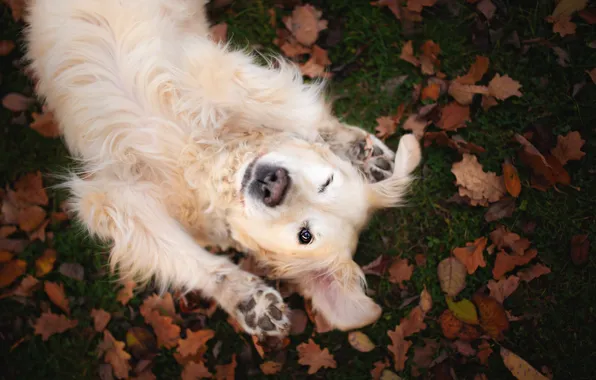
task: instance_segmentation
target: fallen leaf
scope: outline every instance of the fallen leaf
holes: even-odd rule
[[[571,16],[561,16],[557,18],[548,17],[546,20],[553,24],[553,32],[559,34],[562,38],[568,35],[572,35],[576,33],[576,27],[577,27],[575,23],[571,22]]]
[[[210,378],[213,376],[208,370],[208,369],[203,362],[197,362],[191,361],[185,365],[181,374],[181,380],[195,380],[199,379]]]
[[[111,314],[108,312],[102,309],[97,309],[93,308],[90,314],[94,321],[94,327],[95,331],[100,332],[101,332],[105,329],[109,322],[111,318]]]
[[[54,264],[56,260],[57,254],[56,250],[52,249],[46,249],[40,257],[36,259],[35,263],[36,269],[36,277],[42,277],[53,270]]]
[[[490,233],[490,239],[498,249],[508,249],[514,254],[519,256],[523,255],[526,250],[530,247],[531,243],[528,239],[524,238],[517,234],[509,231],[502,225],[499,225],[495,230]]]
[[[490,205],[485,215],[485,221],[489,223],[495,221],[508,217],[512,216],[515,209],[515,199],[510,197],[506,197]]]
[[[507,190],[510,195],[517,198],[521,191],[521,184],[517,170],[511,163],[506,162],[502,166],[504,180],[505,186]]]
[[[383,116],[376,119],[378,125],[375,128],[376,136],[382,139],[386,139],[388,137],[392,135],[396,132],[397,123],[393,117]]]
[[[501,279],[497,282],[493,280],[489,280],[487,286],[490,291],[490,296],[494,298],[501,303],[508,297],[517,289],[519,285],[520,277],[516,276],[509,276],[509,277]]]
[[[426,286],[424,286],[424,288],[420,295],[420,300],[419,305],[423,313],[428,313],[432,308],[433,303],[431,294],[427,291]]]
[[[6,238],[11,235],[17,231],[17,228],[14,226],[1,226],[0,229],[0,238],[2,239]],[[0,211],[3,215],[4,213],[4,211]]]
[[[587,71],[586,69],[586,72],[590,77],[593,83],[596,84],[596,68],[592,68],[594,69]]]
[[[136,282],[128,280],[124,283],[123,288],[122,288],[118,291],[116,299],[119,302],[123,305],[125,305],[132,299],[133,295],[133,291],[136,286]]]
[[[391,265],[388,270],[389,276],[389,282],[397,284],[402,288],[406,288],[403,284],[404,281],[409,281],[412,275],[414,270],[414,266],[408,263],[408,259],[399,259],[394,261]]]
[[[460,135],[455,135],[451,137],[444,131],[437,132],[426,132],[424,135],[424,147],[428,147],[434,142],[441,146],[446,146],[456,150],[461,154],[468,153],[468,154],[475,153],[481,153],[485,152],[485,149],[475,144],[467,142]]]
[[[423,11],[423,7],[430,7],[434,5],[438,1],[436,0],[408,0],[407,3],[407,9],[411,11],[419,13]]]
[[[404,123],[403,128],[404,130],[408,130],[412,131],[416,138],[420,140],[423,136],[426,128],[431,122],[422,118],[418,114],[413,114],[408,117]]]
[[[11,295],[25,297],[30,297],[37,286],[40,282],[36,278],[30,275],[26,275],[22,280],[20,284],[12,291]]]
[[[416,265],[419,266],[423,267],[426,266],[427,260],[426,255],[422,254],[416,254],[414,258]]]
[[[498,105],[498,101],[492,96],[482,96],[482,98],[481,105],[484,111],[486,111],[491,108],[497,105]]]
[[[391,256],[385,255],[381,255],[370,263],[366,265],[361,268],[364,274],[382,276],[385,272],[389,264],[392,260]]]
[[[213,42],[218,43],[225,43],[227,40],[227,33],[228,27],[227,23],[223,22],[217,24],[210,27],[210,29],[209,33]]]
[[[44,312],[36,321],[34,325],[35,333],[37,335],[41,335],[43,341],[47,341],[51,335],[58,333],[62,333],[78,325],[78,320],[70,320],[64,315],[60,314],[60,315],[49,312]]]
[[[43,182],[41,172],[39,171],[33,173],[29,173],[19,178],[14,185],[15,192],[14,194],[17,201],[24,204],[31,204],[41,206],[47,206],[49,201],[47,194],[43,186]]]
[[[450,297],[446,297],[446,302],[450,311],[451,311],[456,318],[465,323],[472,324],[479,324],[478,314],[477,313],[476,308],[472,302],[466,299],[456,302]]]
[[[259,366],[264,375],[274,375],[280,372],[283,366],[281,363],[279,363],[271,361],[266,361],[259,365]]]
[[[374,368],[370,371],[372,379],[373,380],[378,380],[380,379],[383,372],[389,365],[389,363],[387,359],[386,359],[382,361],[378,361],[374,363],[373,364]]]
[[[472,274],[476,271],[478,267],[486,267],[486,262],[484,261],[483,252],[487,245],[488,239],[483,237],[477,239],[473,242],[466,243],[466,247],[456,248],[453,251],[454,256],[467,267],[468,274]]]
[[[46,213],[44,209],[38,206],[34,205],[22,208],[18,210],[18,220],[19,228],[24,231],[30,233],[37,229],[44,221],[46,217]]]
[[[500,279],[504,275],[515,268],[515,267],[527,264],[537,255],[537,251],[534,249],[530,249],[525,252],[523,256],[510,255],[502,251],[498,252],[497,255],[493,270],[493,275],[494,279]]]
[[[30,128],[34,130],[44,137],[51,138],[57,138],[62,134],[58,125],[55,121],[52,112],[46,110],[41,114],[34,112],[31,115],[33,120],[30,124]]]
[[[297,346],[299,357],[298,364],[309,366],[308,374],[311,375],[317,372],[322,368],[336,368],[337,364],[327,348],[321,350],[320,346],[315,343],[311,338],[307,343],[302,343]]]
[[[318,38],[319,32],[327,28],[327,20],[321,20],[322,12],[318,10],[311,5],[308,4],[303,6],[296,6],[290,16],[283,19],[285,26],[294,36],[298,42],[306,46],[310,46],[314,44]]]
[[[2,98],[2,103],[3,107],[11,111],[15,112],[19,112],[26,111],[29,107],[34,101],[34,99],[18,93],[9,93]]]
[[[528,363],[516,354],[501,346],[500,351],[501,356],[506,367],[510,370],[514,377],[520,380],[547,380],[548,378],[540,373],[535,369]],[[564,0],[560,3],[566,2]]]
[[[460,293],[465,288],[467,271],[465,266],[459,260],[454,257],[449,257],[440,262],[437,268],[437,272],[442,290],[449,296],[453,297]]]
[[[180,337],[180,327],[173,323],[173,317],[161,316],[157,310],[152,310],[145,318],[146,322],[151,325],[157,338],[157,343],[159,347],[165,347],[169,349],[173,348],[178,344]]]
[[[499,74],[495,74],[494,78],[490,81],[488,86],[490,95],[500,100],[505,100],[512,96],[522,97],[522,93],[518,90],[521,88],[521,84],[517,81],[514,80],[507,75],[501,76]]]
[[[462,106],[456,102],[452,102],[442,108],[441,112],[441,116],[439,120],[436,124],[441,129],[448,131],[454,131],[460,128],[466,127],[466,122],[470,121],[470,110],[469,106]]]
[[[579,160],[586,154],[580,150],[586,141],[581,138],[580,132],[573,131],[564,136],[557,136],[557,143],[556,147],[551,150],[552,155],[557,158],[560,163],[564,165],[571,160]]]
[[[402,48],[399,58],[407,62],[408,62],[417,67],[421,65],[419,59],[414,56],[414,53],[412,41],[407,41]]]
[[[587,234],[582,234],[578,235],[574,235],[571,240],[571,256],[572,262],[576,265],[582,265],[588,262],[589,256],[589,250],[590,244]]]
[[[19,277],[24,274],[26,270],[27,264],[24,260],[12,260],[7,263],[3,264],[0,269],[0,288],[4,288],[11,284]]]
[[[133,356],[137,359],[144,359],[150,357],[157,349],[157,345],[156,340],[152,333],[148,330],[144,328],[138,327],[131,327],[126,334],[126,344],[129,350]]]
[[[422,73],[426,75],[433,75],[438,67],[440,63],[438,57],[441,52],[440,45],[430,40],[426,40],[421,47],[420,64]]]
[[[21,252],[29,245],[30,241],[25,239],[4,239],[0,238],[0,250],[5,250],[10,252],[19,253]],[[0,283],[3,281],[0,279]],[[2,287],[0,284],[0,289]]]
[[[521,281],[529,282],[536,278],[537,278],[543,275],[551,273],[551,269],[540,263],[535,264],[526,269],[518,271],[517,275]]]
[[[0,56],[6,56],[10,54],[13,50],[15,48],[15,44],[13,41],[7,40],[1,40],[0,43]]]
[[[480,81],[485,74],[488,70],[489,64],[489,59],[485,57],[481,56],[476,56],[475,62],[471,66],[468,72],[465,76],[456,78],[455,81],[463,85],[473,85]]]
[[[475,356],[477,352],[476,351],[470,344],[471,343],[461,340],[455,340],[457,341],[453,342],[453,346],[455,347],[456,351],[463,355],[468,357]]]
[[[482,86],[462,84],[456,81],[452,81],[449,86],[448,93],[461,105],[470,105],[473,101],[474,95],[478,94],[485,95],[489,95],[488,87]]]
[[[502,198],[505,193],[505,185],[502,177],[497,175],[493,172],[484,172],[482,166],[474,155],[464,154],[462,161],[454,163],[451,170],[456,178],[456,184],[459,185],[459,194],[462,196],[468,196],[471,200],[472,205],[477,205],[488,206],[488,202],[492,203],[497,201]]]
[[[182,339],[178,342],[179,346],[178,347],[177,352],[184,356],[194,355],[201,347],[205,346],[207,342],[215,336],[215,332],[209,329],[199,330],[195,332],[189,329],[187,329],[186,339]]]
[[[481,364],[489,366],[488,365],[488,359],[492,353],[493,351],[491,347],[489,342],[485,341],[482,342],[482,343],[478,345],[478,349],[477,356]]]
[[[46,293],[52,302],[61,309],[68,314],[70,314],[69,301],[66,297],[63,284],[59,284],[45,280],[44,285],[44,289]]]
[[[424,87],[421,93],[421,100],[425,100],[430,99],[434,101],[435,101],[439,98],[440,94],[440,88],[439,84],[434,83],[430,83],[428,86]]]
[[[125,344],[124,342],[117,341],[108,330],[104,330],[104,338],[99,348],[100,352],[104,354],[104,361],[112,366],[115,378],[124,379],[128,378],[131,367],[129,363],[131,356],[124,350]]]
[[[84,281],[84,269],[82,265],[77,263],[62,263],[59,268],[59,272],[63,275],[72,279],[80,281]]]
[[[481,0],[477,5],[477,10],[483,14],[486,18],[489,21],[493,18],[497,8],[496,7],[490,0]]]
[[[576,12],[584,9],[587,4],[587,0],[560,0],[552,13],[552,17],[569,16]]]
[[[157,295],[155,293],[145,299],[143,303],[139,308],[141,315],[146,318],[149,313],[155,310],[159,312],[160,315],[167,316],[174,318],[176,315],[175,307],[171,293],[167,292],[162,296]]]
[[[359,331],[353,331],[348,334],[348,341],[351,346],[355,349],[360,352],[369,352],[374,350],[375,346],[368,336],[363,333]]]
[[[235,380],[235,370],[237,365],[236,356],[234,353],[232,356],[232,360],[230,363],[223,365],[216,365],[216,377],[215,375],[216,380]]]
[[[555,53],[558,57],[557,62],[561,67],[568,67],[569,65],[570,58],[568,52],[561,48],[557,46],[553,46],[552,48]]]
[[[291,323],[290,332],[291,335],[299,335],[303,333],[307,325],[308,317],[303,310],[298,309],[296,310],[292,310],[290,316],[290,325]]]
[[[401,19],[401,14],[399,6],[397,2],[397,0],[381,0],[379,1],[375,1],[371,2],[371,5],[381,7],[388,7],[395,17],[399,20]]]
[[[480,325],[493,339],[500,340],[504,339],[503,332],[509,328],[509,321],[506,313],[501,303],[497,300],[495,298],[478,293],[476,293],[472,298],[473,301],[478,309],[478,313],[480,318]]]
[[[443,312],[439,318],[439,324],[441,327],[444,336],[448,339],[456,339],[458,336],[463,326],[463,322],[456,318],[454,314],[448,309]]]
[[[409,349],[412,345],[411,341],[406,340],[402,329],[399,324],[394,331],[388,331],[387,333],[391,340],[391,344],[387,348],[393,354],[394,367],[396,371],[402,371],[405,367],[405,363],[407,359],[407,353]]]
[[[414,347],[413,356],[412,360],[416,369],[426,368],[430,368],[433,364],[433,359],[436,353],[440,346],[438,342],[432,339],[423,338],[424,346],[418,346]]]

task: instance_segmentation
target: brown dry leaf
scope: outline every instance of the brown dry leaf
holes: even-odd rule
[[[476,355],[476,350],[472,347],[470,343],[462,340],[456,340],[453,344],[453,345],[457,351],[458,352],[463,355],[469,357]]]
[[[536,257],[537,253],[536,249],[530,249],[525,252],[523,256],[510,255],[503,251],[498,252],[497,255],[493,270],[493,275],[494,279],[500,279],[504,275],[515,268],[517,266],[525,265],[529,263],[532,259]]]
[[[485,152],[485,149],[475,144],[465,141],[461,136],[457,135],[452,136],[452,138],[444,131],[437,132],[428,132],[424,134],[424,146],[425,148],[429,146],[434,142],[441,146],[446,146],[456,150],[461,154],[468,153],[468,154],[475,153],[481,153]]]
[[[302,343],[296,347],[299,355],[299,364],[309,366],[308,374],[311,375],[317,372],[322,368],[336,368],[337,364],[333,356],[329,352],[327,348],[321,350],[320,346],[315,343],[311,338],[307,343]]]
[[[401,14],[400,7],[398,4],[397,0],[380,0],[378,1],[374,1],[370,3],[371,5],[381,7],[388,7],[397,19],[400,20],[401,18]]]
[[[232,360],[229,364],[223,365],[216,365],[216,377],[215,375],[216,380],[235,380],[235,370],[237,365],[236,356],[234,353],[232,356]]]
[[[501,346],[500,351],[501,356],[506,367],[510,370],[514,377],[520,380],[547,380],[548,378],[535,369],[528,363],[517,355],[512,352]]]
[[[590,77],[593,83],[596,84],[596,68],[591,69],[593,70],[586,71],[586,72]]]
[[[124,379],[128,378],[131,367],[129,363],[131,356],[124,350],[125,344],[124,342],[117,341],[108,330],[104,330],[104,338],[99,349],[101,353],[104,353],[104,361],[112,366],[115,378]]]
[[[501,303],[517,289],[519,285],[520,277],[516,276],[509,276],[509,277],[501,279],[497,282],[493,280],[489,280],[487,286],[490,291],[490,296],[494,298]]]
[[[177,352],[184,356],[194,355],[199,349],[205,346],[207,342],[215,336],[215,332],[209,329],[199,330],[195,332],[187,328],[187,335],[186,339],[180,339],[178,348]]]
[[[24,274],[26,270],[27,264],[24,260],[12,260],[7,263],[3,264],[0,269],[0,288],[4,288],[11,284],[19,277]]]
[[[540,263],[538,263],[528,268],[517,272],[517,275],[521,281],[529,282],[536,278],[537,278],[543,275],[551,273],[551,269]]]
[[[556,18],[562,16],[570,16],[575,12],[583,10],[586,6],[588,2],[587,0],[560,0],[552,13],[552,17]]]
[[[373,364],[374,368],[370,371],[372,379],[373,380],[380,380],[381,376],[384,371],[389,365],[390,364],[387,358],[382,361],[378,361],[374,363]]]
[[[124,283],[123,288],[118,291],[116,299],[119,302],[123,305],[125,305],[132,299],[133,295],[133,291],[137,284],[133,281],[129,280]]]
[[[30,128],[34,130],[44,137],[51,138],[58,138],[61,134],[60,128],[54,119],[52,111],[43,110],[45,111],[41,114],[33,112],[32,115],[33,120],[30,125]]]
[[[441,326],[443,334],[447,339],[456,339],[458,336],[464,324],[463,322],[456,318],[454,314],[447,308],[441,315],[439,319],[439,325]]]
[[[93,308],[90,314],[94,321],[94,327],[95,331],[100,332],[102,332],[107,326],[111,318],[111,314],[103,309],[97,309]]]
[[[46,249],[40,257],[36,259],[35,263],[36,269],[36,277],[43,277],[53,269],[57,256],[56,250],[52,249]]]
[[[440,128],[447,131],[453,131],[462,128],[466,127],[466,122],[470,121],[470,110],[469,106],[462,106],[456,102],[452,102],[442,108],[440,120],[435,124]]]
[[[518,90],[521,88],[521,84],[517,81],[514,80],[507,75],[501,76],[499,74],[495,74],[494,78],[490,81],[488,86],[490,95],[500,100],[505,100],[512,96],[522,97],[522,93]]]
[[[382,276],[385,272],[389,264],[391,263],[392,259],[389,255],[381,255],[368,264],[361,267],[364,274],[374,275],[378,276]]]
[[[417,67],[421,64],[420,63],[419,59],[414,56],[414,53],[412,41],[407,41],[402,48],[402,50],[399,58],[407,62],[408,62]]]
[[[394,331],[388,331],[387,333],[391,340],[391,344],[387,346],[388,350],[392,353],[394,362],[394,366],[395,370],[400,371],[405,368],[405,363],[407,359],[407,353],[412,344],[411,341],[406,340],[401,325],[398,325]]]
[[[15,254],[5,251],[0,251],[0,263],[5,263],[11,261],[14,255]]]
[[[559,34],[562,38],[568,35],[572,35],[576,33],[576,27],[577,27],[575,23],[571,22],[571,16],[562,16],[555,18],[549,16],[546,20],[550,23],[553,23],[553,32]]]
[[[60,314],[60,315],[49,312],[45,312],[37,319],[34,325],[35,333],[37,335],[41,335],[43,341],[47,341],[51,335],[58,333],[62,333],[69,329],[73,328],[78,325],[78,320],[70,320],[64,315]]]
[[[42,208],[35,205],[34,205],[19,209],[17,219],[18,220],[19,228],[24,231],[30,233],[37,229],[44,221],[46,216],[46,211]]]
[[[506,313],[501,303],[493,297],[484,295],[477,292],[472,298],[478,309],[481,327],[495,340],[500,340],[504,339],[503,332],[509,328],[509,321]]]
[[[482,343],[478,345],[478,349],[477,356],[481,364],[486,365],[488,365],[488,358],[489,358],[493,351],[491,347],[489,342],[485,341],[482,342]]]
[[[589,248],[590,244],[587,234],[581,234],[577,235],[574,235],[571,240],[571,256],[572,262],[576,265],[582,265],[588,262],[589,256]]]
[[[529,248],[531,244],[529,240],[525,238],[521,238],[521,236],[515,233],[508,231],[503,225],[499,225],[495,230],[490,233],[491,240],[498,249],[506,248],[510,250],[515,254],[520,256],[524,254],[525,250]]]
[[[61,309],[68,314],[70,314],[69,301],[66,297],[63,284],[59,284],[45,280],[44,285],[44,289],[46,293],[52,302]]]
[[[363,333],[359,331],[353,331],[348,334],[348,341],[351,346],[355,349],[360,352],[369,352],[374,350],[375,346],[368,336]]]
[[[264,375],[274,375],[280,372],[283,366],[283,364],[272,361],[266,361],[259,365],[259,366]]]
[[[157,338],[158,346],[162,346],[169,349],[174,348],[178,344],[180,337],[180,327],[173,323],[173,319],[170,317],[160,315],[157,310],[152,310],[145,318],[146,322],[151,325]]]
[[[494,16],[495,13],[497,9],[495,5],[493,4],[491,0],[481,0],[477,5],[477,10],[483,14],[486,18],[486,19],[490,21]]]
[[[139,310],[142,316],[146,318],[149,313],[154,310],[158,311],[160,315],[172,317],[176,317],[175,305],[173,301],[172,294],[168,292],[163,295],[163,297],[156,294],[155,293],[145,299]]]
[[[466,282],[466,267],[457,259],[452,256],[441,261],[437,267],[437,271],[441,287],[442,290],[449,296],[453,297],[460,293],[465,288]]]
[[[30,105],[34,102],[34,99],[18,93],[9,93],[2,98],[2,103],[3,107],[11,111],[15,112],[19,112],[26,111]]]
[[[505,186],[507,190],[510,195],[517,198],[521,191],[521,184],[517,170],[511,163],[505,162],[502,166],[503,174],[504,178]]]
[[[468,196],[471,200],[471,204],[475,206],[477,205],[488,206],[488,203],[496,202],[504,196],[506,190],[502,176],[498,176],[493,172],[484,172],[482,166],[474,155],[464,154],[462,161],[454,163],[451,170],[456,178],[456,184],[459,185],[459,196]]]
[[[318,38],[319,32],[327,28],[327,20],[321,20],[322,12],[318,10],[311,5],[308,4],[303,6],[296,6],[290,16],[283,19],[284,23],[287,28],[294,36],[298,42],[306,46],[310,46],[314,44]]]
[[[191,361],[185,365],[181,375],[181,380],[194,380],[207,378],[211,378],[213,376],[203,362],[197,362]]]
[[[290,316],[290,335],[299,335],[303,333],[306,327],[308,321],[308,317],[303,310],[298,309],[296,310],[292,310]]]
[[[427,328],[427,326],[424,322],[425,313],[420,305],[418,305],[411,310],[407,317],[401,319],[400,323],[398,327],[402,331],[404,338],[406,338]]]
[[[0,229],[0,238],[5,238],[11,235],[17,231],[17,228],[14,226],[1,226]],[[4,214],[4,213],[3,209],[0,213]],[[4,216],[2,215],[0,214],[0,216]],[[4,206],[4,205],[5,204],[1,205]]]
[[[15,47],[16,46],[14,42],[9,40],[1,40],[0,43],[0,56],[5,56],[11,53],[12,51]]]
[[[426,127],[431,123],[428,121],[416,114],[412,114],[406,120],[403,125],[403,129],[412,131],[416,138],[420,140],[424,135]]]
[[[486,267],[486,262],[484,261],[483,252],[487,245],[488,239],[483,237],[477,239],[473,242],[468,242],[465,247],[455,248],[453,251],[454,256],[467,267],[468,274],[472,274],[476,271],[478,267]]]
[[[27,275],[16,288],[12,291],[11,295],[24,297],[28,297],[32,296],[33,291],[36,289],[39,282],[36,278],[30,275]]]
[[[484,111],[486,111],[491,108],[499,104],[498,103],[498,102],[494,97],[490,96],[482,96],[482,100],[481,105]]]
[[[436,0],[408,0],[407,3],[407,9],[413,12],[417,12],[418,13],[422,12],[424,6],[425,7],[430,7],[434,5],[438,1]]]
[[[438,342],[432,339],[424,338],[424,346],[416,346],[414,349],[413,362],[416,367],[412,369],[430,368],[433,364],[433,359],[436,353],[440,346]]]
[[[423,74],[428,75],[433,75],[438,68],[440,63],[438,57],[441,52],[440,45],[430,40],[427,40],[421,47],[421,53],[420,60],[421,70]]]
[[[556,147],[551,150],[552,155],[564,166],[568,161],[573,160],[580,160],[585,154],[581,150],[585,142],[581,137],[580,133],[576,131],[573,131],[564,136],[557,136],[557,143]]]
[[[428,86],[424,87],[421,93],[421,100],[423,100],[430,99],[435,101],[439,98],[440,94],[440,85],[436,83],[430,83]]]
[[[409,281],[412,275],[414,270],[414,266],[408,263],[408,259],[399,259],[394,261],[388,270],[389,276],[389,282],[399,284],[400,288],[405,288],[404,281]]]
[[[15,190],[14,194],[17,202],[42,206],[47,206],[49,201],[47,194],[43,186],[43,182],[41,172],[38,171],[34,173],[29,173],[21,177],[15,182],[14,187]]]
[[[67,277],[80,281],[84,281],[84,269],[82,265],[77,263],[62,263],[58,269],[61,274]]]
[[[388,116],[383,116],[376,119],[378,125],[375,128],[375,135],[381,139],[385,139],[392,135],[396,132],[397,124],[396,120],[392,117]]]
[[[427,313],[432,309],[433,303],[431,294],[430,294],[426,288],[426,284],[423,290],[420,295],[420,300],[419,305],[423,313]]]
[[[494,203],[490,206],[485,214],[485,219],[488,223],[499,220],[503,218],[510,217],[512,216],[515,209],[515,199],[510,197],[506,197],[497,202]]]
[[[485,74],[488,70],[489,64],[489,59],[483,56],[476,56],[476,59],[465,76],[456,78],[455,81],[463,85],[473,85],[480,81]]]
[[[475,94],[489,95],[488,87],[484,86],[471,85],[463,84],[457,81],[452,81],[449,87],[448,92],[459,104],[464,105],[471,105]]]
[[[126,333],[126,343],[129,350],[136,359],[145,359],[151,357],[154,352],[156,351],[157,347],[156,339],[150,331],[144,328],[138,327],[131,327]],[[176,355],[176,352],[174,355],[177,361]]]

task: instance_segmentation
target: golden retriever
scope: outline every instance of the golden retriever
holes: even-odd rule
[[[89,232],[111,242],[110,264],[123,275],[145,282],[153,277],[162,288],[197,290],[214,299],[251,334],[278,336],[288,333],[288,311],[279,293],[259,278],[238,268],[228,258],[210,253],[205,247],[234,247],[252,255],[276,276],[293,282],[312,302],[313,308],[338,329],[353,329],[376,321],[382,309],[365,294],[364,274],[352,259],[361,231],[374,210],[399,204],[411,180],[410,174],[420,162],[420,146],[412,134],[402,137],[396,154],[364,130],[344,124],[334,117],[323,100],[321,83],[305,84],[295,66],[278,58],[267,67],[256,64],[250,54],[211,41],[203,3],[198,0],[29,0],[27,22],[28,57],[37,82],[37,89],[57,118],[69,150],[84,169],[65,181],[72,194],[72,207]]]

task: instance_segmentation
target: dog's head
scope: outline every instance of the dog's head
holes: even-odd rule
[[[353,165],[338,156],[324,143],[314,143],[298,140],[280,141],[278,145],[267,147],[267,152],[245,163],[237,175],[237,186],[240,196],[240,207],[229,219],[234,239],[254,252],[259,259],[272,269],[273,275],[291,280],[298,284],[305,296],[312,298],[314,308],[318,309],[335,328],[352,329],[371,323],[379,317],[381,310],[364,292],[364,275],[352,258],[356,250],[359,234],[365,226],[373,210],[398,204],[410,181],[409,174],[413,168],[408,156],[412,144],[418,144],[412,135],[400,142],[393,176],[383,181],[370,184]]]

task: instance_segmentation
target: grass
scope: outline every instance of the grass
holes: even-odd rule
[[[403,37],[400,24],[387,9],[374,8],[366,1],[313,1],[329,21],[330,31],[323,32],[319,41],[328,50],[335,69],[340,69],[329,88],[339,98],[334,105],[338,116],[372,131],[376,117],[390,114],[410,97],[411,85],[423,81],[417,69],[398,58],[405,39],[414,39],[415,44],[431,38],[441,46],[442,70],[451,78],[464,73],[477,54],[490,57],[490,74],[507,74],[522,83],[523,97],[510,99],[486,112],[475,106],[469,126],[459,132],[462,137],[487,149],[479,158],[485,169],[499,172],[504,158],[515,158],[518,146],[511,141],[512,135],[542,124],[556,135],[578,130],[586,141],[584,158],[567,165],[574,186],[541,192],[530,187],[528,170],[518,163],[523,186],[514,216],[499,222],[485,223],[484,209],[458,206],[444,202],[456,191],[450,165],[460,159],[455,151],[434,146],[424,150],[423,165],[407,207],[378,214],[363,234],[355,260],[364,265],[383,253],[412,260],[418,252],[427,255],[427,266],[416,268],[408,287],[412,295],[427,287],[436,301],[428,321],[428,328],[413,338],[414,345],[421,345],[423,337],[438,340],[443,336],[435,320],[445,307],[434,268],[452,249],[487,234],[501,222],[519,234],[527,221],[538,224],[530,238],[541,261],[551,268],[553,273],[523,285],[504,303],[515,315],[528,314],[534,317],[514,324],[502,344],[539,369],[545,364],[558,379],[592,379],[596,364],[596,262],[592,256],[585,266],[575,267],[569,259],[569,241],[574,234],[587,233],[591,241],[596,241],[595,153],[596,89],[585,73],[596,63],[596,51],[586,45],[596,39],[596,29],[579,20],[576,35],[563,39],[552,33],[552,26],[543,20],[554,8],[553,2],[502,1],[493,28],[503,28],[505,37],[515,30],[522,41],[540,37],[570,52],[570,66],[561,68],[551,47],[537,44],[524,53],[500,40],[484,46],[471,38],[478,17],[471,6],[459,5],[459,16],[452,15],[445,6],[428,9],[415,35]],[[100,337],[88,333],[90,309],[101,307],[114,314],[109,330],[121,341],[128,327],[143,324],[139,317],[115,301],[114,279],[105,273],[106,247],[87,237],[79,225],[50,225],[48,230],[54,233],[53,245],[59,253],[58,263],[75,262],[84,265],[86,278],[83,282],[69,279],[54,271],[46,279],[63,282],[72,301],[72,317],[80,320],[77,329],[51,337],[46,343],[32,333],[31,323],[49,303],[42,291],[30,302],[20,303],[8,298],[0,301],[0,379],[97,379],[100,361],[95,352]],[[338,369],[320,371],[314,378],[337,379],[368,379],[374,362],[389,356],[387,330],[393,329],[408,312],[408,308],[400,309],[401,301],[398,290],[384,279],[370,277],[370,286],[385,309],[382,318],[374,325],[362,329],[377,346],[371,353],[357,353],[348,345],[345,333],[335,332],[315,336],[315,341],[335,354]],[[9,184],[24,173],[41,169],[50,185],[53,175],[72,164],[61,141],[43,138],[25,126],[12,123],[13,114],[0,107],[0,184]],[[217,21],[226,21],[237,45],[259,45],[261,50],[274,52],[275,31],[269,24],[269,1],[236,1],[230,10],[213,15]],[[264,378],[255,366],[258,361],[246,337],[234,333],[220,310],[206,324],[218,332],[207,355],[209,367],[229,361],[233,353],[240,354],[236,377]],[[512,378],[497,354],[492,354],[488,368],[451,353],[448,362],[460,379],[472,379],[476,373],[485,373],[491,380]],[[20,50],[0,59],[2,73],[0,97],[12,91],[31,95],[31,84],[11,63],[22,55]],[[307,340],[312,331],[309,326],[303,335],[292,337],[281,378],[307,378],[305,368],[297,363],[296,345]],[[162,350],[155,360],[154,372],[159,379],[177,378],[181,370],[169,351]],[[8,9],[0,5],[0,39],[19,40],[21,25],[13,22]],[[468,297],[490,279],[494,257],[488,257],[489,265],[470,276],[462,296]],[[31,267],[46,245],[36,241],[20,255]],[[406,81],[391,94],[384,88],[390,79],[407,74]],[[66,195],[50,190],[51,208],[55,208]],[[576,97],[571,96],[571,86],[582,81],[588,82]],[[217,358],[212,355],[217,340],[224,342]],[[400,375],[410,379],[411,360]],[[387,143],[395,149],[401,131]],[[130,301],[134,308],[140,304],[143,294]],[[331,32],[342,34],[340,39],[327,38]],[[295,298],[290,305],[300,305]]]

